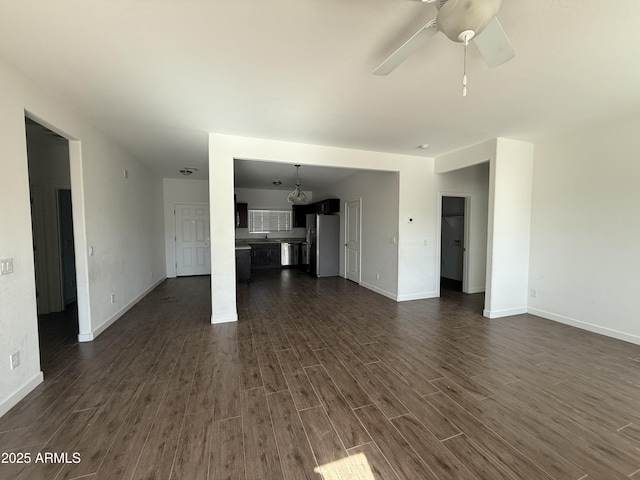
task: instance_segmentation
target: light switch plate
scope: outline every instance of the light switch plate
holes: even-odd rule
[[[13,273],[13,258],[9,258],[7,259],[0,259],[0,275],[4,275],[8,274]]]
[[[10,355],[10,364],[11,370],[12,370],[16,368],[20,365],[20,361],[19,352],[18,353],[17,351]]]

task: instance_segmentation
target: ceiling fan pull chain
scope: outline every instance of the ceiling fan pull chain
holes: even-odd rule
[[[464,47],[464,56],[463,67],[462,92],[462,96],[466,98],[467,92],[467,82],[466,69],[467,49],[468,41],[466,37],[465,36]]]

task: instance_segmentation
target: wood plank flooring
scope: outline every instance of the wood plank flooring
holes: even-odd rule
[[[314,279],[295,270],[262,271],[238,287],[238,323],[210,325],[210,278],[192,277],[167,280],[92,343],[78,344],[68,335],[57,336],[44,325],[42,364],[46,380],[0,420],[0,452],[31,453],[31,464],[0,463],[0,479],[109,479],[366,480],[498,480],[593,480],[640,479],[640,347],[527,315],[494,320],[481,317],[483,295],[465,295],[446,290],[440,299],[396,303],[341,278]],[[80,463],[35,462],[37,453],[80,454]]]

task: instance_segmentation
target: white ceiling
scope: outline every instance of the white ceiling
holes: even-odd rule
[[[435,5],[409,0],[0,0],[0,59],[35,80],[61,93],[72,108],[83,112],[96,126],[164,176],[177,176],[180,166],[198,167],[195,177],[206,178],[208,132],[213,132],[417,155],[434,156],[497,136],[534,141],[639,112],[640,104],[640,38],[637,34],[640,6],[638,0],[505,0],[498,16],[517,54],[511,62],[494,69],[487,68],[474,46],[470,48],[467,69],[469,86],[467,98],[461,98],[462,48],[439,33],[427,48],[421,50],[386,78],[372,75],[374,68],[418,28],[436,15]],[[433,146],[424,152],[415,147],[426,142]]]
[[[293,164],[234,159],[234,173],[235,187],[240,188],[268,189],[292,191],[295,187],[296,179],[296,168]],[[313,191],[322,190],[334,183],[341,181],[358,172],[358,170],[345,168],[322,167],[307,165],[301,165],[299,173],[299,180],[303,191]],[[279,185],[273,184],[274,179],[283,182]]]

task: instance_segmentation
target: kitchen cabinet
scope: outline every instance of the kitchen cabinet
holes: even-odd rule
[[[250,279],[251,269],[251,248],[248,246],[244,247],[236,247],[236,277],[238,282],[247,281],[247,283]]]
[[[315,210],[316,211],[312,213],[331,214],[335,214],[340,212],[340,199],[328,199],[318,202],[314,202]]]
[[[306,228],[306,215],[315,213],[315,211],[311,205],[293,205],[293,228]]]
[[[248,203],[236,203],[236,228],[248,228]]]
[[[280,243],[256,243],[251,245],[251,268],[259,269],[276,268],[280,268],[281,264],[281,247]]]
[[[306,228],[306,215],[311,214],[335,214],[340,212],[340,199],[332,198],[305,205],[293,205],[293,228]]]

